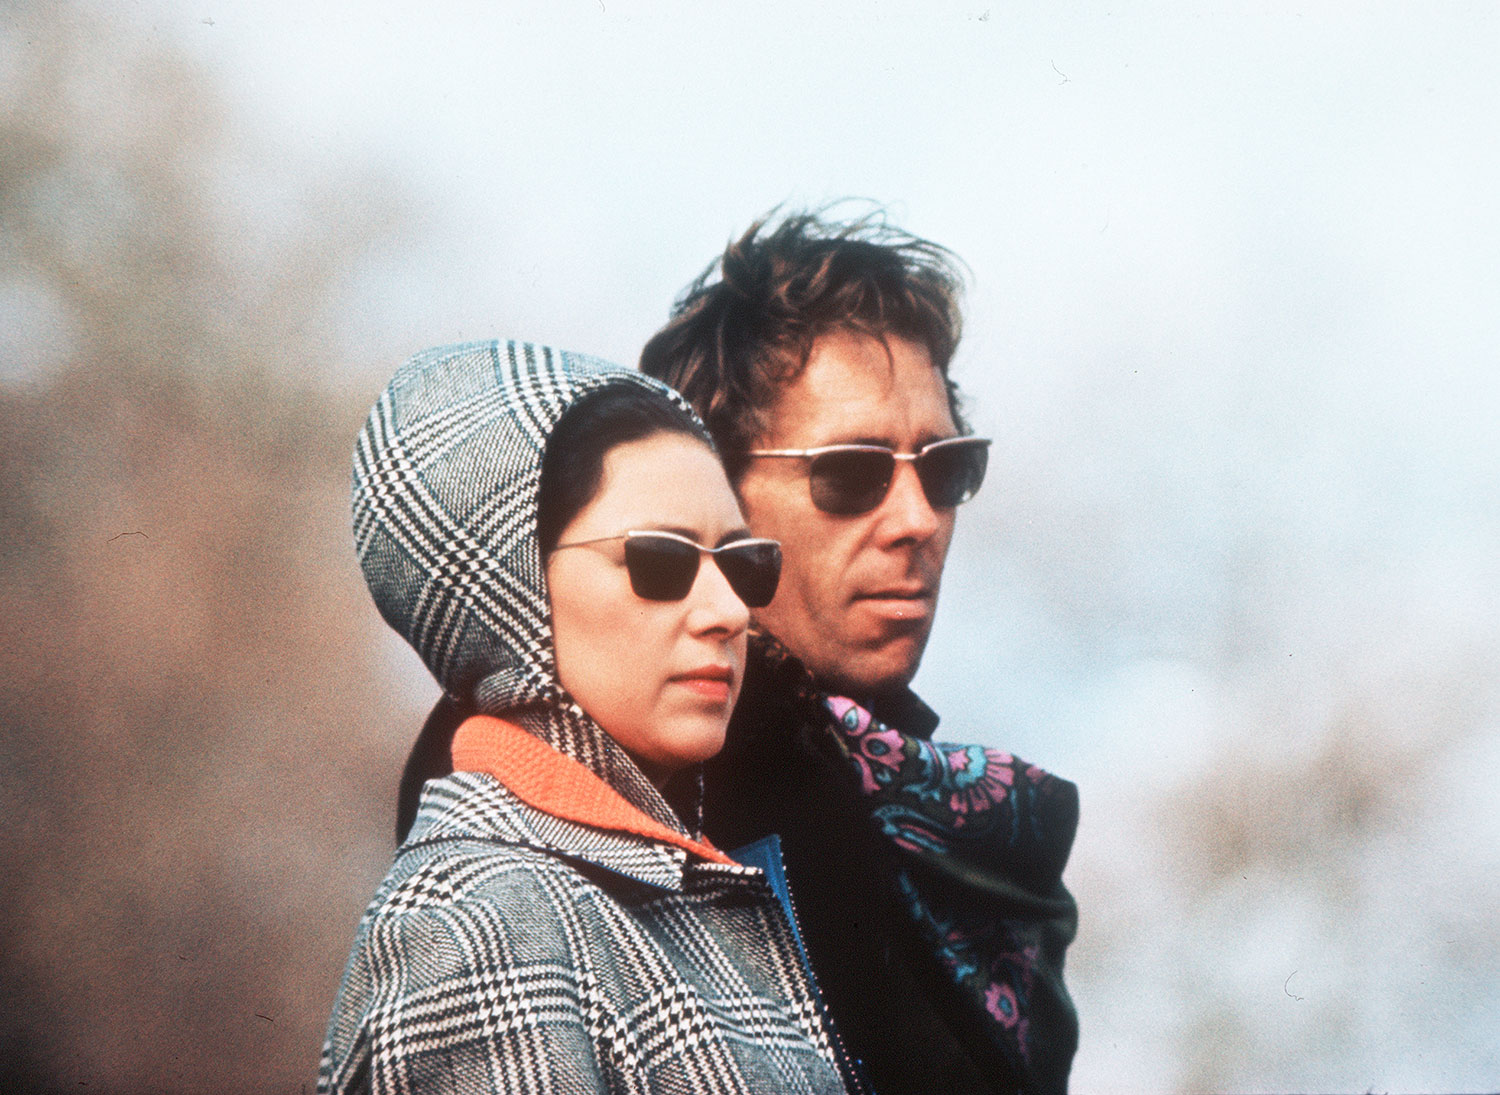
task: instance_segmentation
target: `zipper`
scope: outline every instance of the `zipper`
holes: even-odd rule
[[[811,996],[828,1034],[836,1065],[850,1095],[876,1095],[861,1063],[848,1050],[821,993],[803,942],[803,936],[794,898],[786,874],[779,836],[772,834],[729,853],[737,862],[758,868],[762,871],[788,923],[802,969],[806,977]]]

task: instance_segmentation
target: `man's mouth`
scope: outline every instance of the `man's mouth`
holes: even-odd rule
[[[935,601],[935,591],[925,585],[897,585],[856,594],[854,600],[867,606],[878,613],[897,619],[924,619],[932,614]]]

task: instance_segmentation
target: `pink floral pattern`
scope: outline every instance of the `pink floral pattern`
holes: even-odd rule
[[[992,983],[987,990],[985,996],[986,1010],[1006,1028],[1013,1028],[1020,1022],[1019,1007],[1015,992],[1009,985],[1002,983]]]
[[[982,746],[928,742],[886,726],[846,696],[824,700],[863,792],[872,799],[872,814],[895,846],[918,856],[933,853],[992,865],[1023,860],[1031,846],[1044,840],[1034,806],[1038,792],[1055,778],[1006,752]],[[1027,930],[982,914],[965,917],[944,909],[944,902],[903,871],[899,880],[911,914],[931,940],[945,968],[996,1025],[997,1038],[1009,1043],[1022,1062],[1030,1062],[1030,1008],[1040,951]]]
[[[850,756],[859,770],[862,788],[866,794],[874,794],[898,772],[903,761],[902,742],[903,735],[874,721],[870,713],[852,701],[842,697],[829,697],[827,704],[839,726],[844,731],[850,750]]]
[[[954,825],[962,825],[969,814],[990,809],[1004,800],[1014,783],[1015,775],[1012,769],[1014,758],[1006,753],[974,745],[939,747],[947,750],[947,763],[951,773],[952,792],[949,798],[949,806],[954,814]]]

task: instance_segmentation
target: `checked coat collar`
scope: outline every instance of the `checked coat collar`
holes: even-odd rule
[[[845,1093],[829,1032],[793,932],[763,871],[707,859],[665,841],[560,818],[530,805],[488,773],[463,771],[426,783],[414,829],[361,921],[323,1048],[318,1091],[332,1095],[432,1092],[472,1095],[550,1095],[591,1092],[642,1095],[758,1095],[762,1092],[833,1095]]]
[[[513,723],[478,714],[465,721],[453,739],[452,752],[455,770],[488,774],[534,811],[582,829],[570,829],[567,841],[549,840],[549,847],[568,849],[566,855],[577,856],[579,846],[597,850],[596,865],[629,876],[640,854],[635,850],[641,840],[654,841],[679,870],[689,854],[700,860],[733,867],[735,861],[710,844],[682,833],[678,827],[668,826],[641,811],[583,764],[561,753]],[[644,883],[672,888],[658,870],[649,875],[634,875]],[[626,862],[617,862],[620,846],[630,850]],[[432,839],[431,829],[421,839]]]

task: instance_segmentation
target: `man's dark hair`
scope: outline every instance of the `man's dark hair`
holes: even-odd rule
[[[954,421],[963,429],[957,389],[947,370],[961,336],[963,278],[958,259],[949,250],[890,226],[880,211],[848,222],[830,219],[826,210],[762,218],[712,262],[675,302],[669,322],[644,346],[640,370],[678,388],[706,423],[733,479],[743,468],[742,456],[765,428],[764,414],[781,386],[795,380],[807,363],[817,338],[843,330],[884,340],[895,335],[925,347],[945,382]]]

